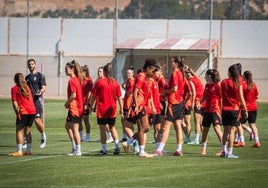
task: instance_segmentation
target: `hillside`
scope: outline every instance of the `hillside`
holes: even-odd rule
[[[30,13],[32,14],[37,11],[40,11],[40,15],[49,10],[54,11],[58,9],[65,9],[77,11],[84,9],[89,5],[91,5],[94,9],[98,11],[107,7],[111,10],[114,10],[114,6],[115,2],[114,0],[46,0],[44,3],[44,0],[30,0]],[[9,16],[18,13],[22,15],[27,13],[27,0],[1,0],[0,2],[0,6],[1,16]],[[131,0],[118,0],[118,7],[121,11],[122,10],[129,4]]]
[[[100,11],[107,7],[109,11],[113,12],[115,5],[115,0],[44,0],[30,0],[30,11],[31,17],[41,17],[45,12],[49,11],[53,11],[63,9],[71,10],[77,13],[77,12],[85,9],[89,5],[91,5],[95,11]],[[4,17],[20,15],[19,17],[24,17],[27,13],[27,0],[0,0],[0,17]],[[262,13],[268,15],[268,1],[249,0],[249,7],[257,12]],[[118,0],[118,6],[119,10],[124,10],[125,7],[128,6],[131,0]],[[222,1],[230,2],[230,0],[214,0],[214,2],[224,2]],[[184,0],[177,0],[181,2]]]

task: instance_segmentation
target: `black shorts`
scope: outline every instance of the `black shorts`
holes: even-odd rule
[[[74,124],[75,123],[79,123],[81,118],[82,117],[79,117],[71,115],[71,114],[68,110],[68,116],[67,114],[66,122],[70,122]]]
[[[212,124],[214,125],[212,126],[221,125],[221,118],[219,114],[215,112],[207,113],[205,111],[202,122],[202,126],[206,127],[210,127],[211,123]]]
[[[41,118],[42,120],[43,114],[43,106],[40,104],[36,105],[35,103],[36,113],[35,118]]]
[[[161,114],[163,117],[166,113],[166,101],[160,101],[162,107],[160,115]]]
[[[240,125],[239,116],[239,112],[238,110],[228,111],[222,110],[222,122],[223,126],[238,126]]]
[[[191,115],[192,107],[190,106],[187,107],[189,108],[184,107],[183,111],[183,115]]]
[[[202,108],[198,109],[195,105],[194,110],[194,112],[199,114],[203,116],[204,114],[204,108]]]
[[[123,111],[124,115],[123,113],[125,120],[127,120],[127,121],[132,123],[136,123],[134,116],[135,117],[132,112],[130,113],[128,117],[127,117],[129,110],[130,109],[125,109],[124,107]]]
[[[97,118],[97,124],[102,125],[107,125],[105,124],[111,125],[115,125],[115,122],[116,118]]]
[[[144,116],[146,116],[146,111],[144,107],[137,115],[134,115],[134,113],[131,113],[130,117],[125,120],[129,121],[131,123],[136,123],[136,121]],[[134,108],[133,106],[133,112],[134,110],[135,106]]]
[[[169,107],[168,107],[166,115],[166,120],[171,122],[175,122],[177,120],[182,120],[183,118],[183,114],[184,102],[180,102],[182,103],[176,104],[171,106],[172,114],[171,113],[169,109]]]
[[[27,126],[31,127],[35,118],[35,114],[21,114],[20,116],[20,120],[17,116],[16,123],[16,125],[19,126]]]
[[[152,127],[152,125],[156,125],[161,123],[161,115],[159,114],[152,114],[148,117],[149,121],[149,123]]]
[[[89,114],[89,109],[85,109],[85,111],[84,109],[82,115],[84,115],[88,116]]]
[[[248,121],[248,123],[256,123],[257,113],[257,111],[248,111],[248,118],[244,118],[242,115],[242,119],[241,117],[240,121],[243,125],[244,124]]]

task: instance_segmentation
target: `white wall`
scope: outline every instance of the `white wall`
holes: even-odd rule
[[[59,47],[63,52],[63,70],[66,63],[74,58],[82,65],[86,64],[89,65],[93,80],[97,77],[96,73],[98,67],[115,60],[113,52],[114,38],[114,20],[110,19],[105,20],[101,19],[52,19],[30,18],[30,25],[29,55],[37,60],[40,66],[42,65],[46,73],[49,87],[48,86],[47,96],[57,96],[59,92],[59,64],[58,53]],[[268,21],[224,21],[214,20],[212,26],[212,38],[219,40],[221,43],[221,56],[219,60],[219,70],[224,78],[228,67],[233,63],[241,62],[244,70],[252,70],[255,79],[261,90],[260,98],[263,100],[268,100],[268,89],[265,88],[268,84],[268,75],[267,71],[268,67]],[[17,72],[27,73],[26,64],[26,54],[27,18],[0,18],[0,95],[10,96],[10,86],[13,85],[13,76]],[[117,27],[117,43],[120,44],[125,40],[131,38],[209,38],[209,20],[118,20]],[[61,91],[61,95],[65,95],[65,86],[66,78],[62,69],[63,73]]]

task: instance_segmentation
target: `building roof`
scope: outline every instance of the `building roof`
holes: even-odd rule
[[[122,43],[116,46],[118,50],[122,49],[129,50],[172,50],[193,51],[209,51],[209,39],[178,39],[172,38],[168,39],[154,38],[135,38],[131,39],[126,40]],[[216,40],[212,40],[212,44],[211,45],[212,49],[216,48],[219,43],[220,42]]]

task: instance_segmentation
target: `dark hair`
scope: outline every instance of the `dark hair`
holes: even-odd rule
[[[239,75],[243,74],[242,73],[242,65],[239,63],[236,64]]]
[[[36,65],[36,61],[33,59],[28,59],[27,64],[29,64],[32,60]]]
[[[114,77],[113,76],[112,68],[112,64],[111,63],[107,63],[104,67],[103,70],[105,77],[110,78]]]
[[[155,59],[151,58],[147,58],[145,61],[143,68],[143,70],[145,70],[149,67],[153,67],[156,63]]]
[[[249,90],[251,90],[253,86],[253,82],[252,73],[249,71],[245,71],[243,75],[245,81],[247,82]]]
[[[184,63],[183,64],[184,58],[179,56],[176,56],[171,58],[171,62],[173,62],[177,64],[178,66],[178,67],[182,73],[183,74],[183,78],[184,80],[186,76],[185,73],[185,67],[186,67]]]
[[[220,75],[218,70],[216,69],[209,69],[206,71],[206,75],[210,77],[214,83],[216,83],[220,82]]]
[[[185,66],[183,62],[184,60],[184,58],[179,56],[174,56],[176,57],[172,57],[171,60],[173,60],[177,65],[178,63],[178,67],[181,69]]]
[[[82,66],[81,67],[81,71],[85,72],[86,73],[86,77],[89,78],[90,77],[89,70],[88,66],[86,65]]]
[[[80,81],[81,83],[82,81],[82,79],[81,68],[77,61],[73,60],[72,61],[67,63],[66,66],[66,67],[70,67],[69,68],[74,70],[74,73],[76,76]]]
[[[21,93],[25,98],[29,99],[30,97],[29,88],[26,81],[25,80],[24,75],[21,73],[16,73],[14,77],[14,81],[17,86],[18,86]]]
[[[153,73],[157,72],[157,71],[161,70],[161,67],[157,65],[155,65],[154,68]]]
[[[239,69],[237,65],[238,64],[235,64],[233,65],[228,68],[228,73],[229,71],[230,76],[237,87],[238,85],[239,87],[239,82],[240,84],[239,79],[240,74],[239,73]]]

